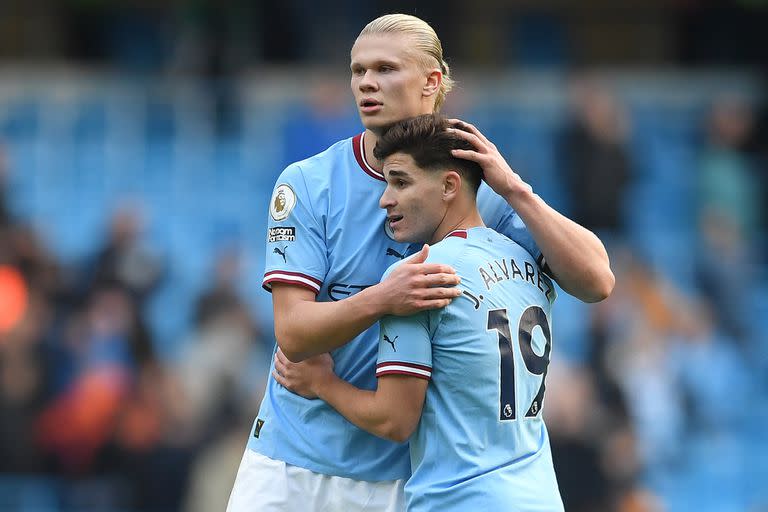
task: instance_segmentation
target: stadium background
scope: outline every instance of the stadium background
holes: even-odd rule
[[[554,319],[555,354],[548,381],[546,412],[566,511],[768,511],[768,382],[767,161],[766,93],[768,1],[493,1],[425,3],[351,2],[87,1],[4,0],[0,5],[0,511],[222,511],[265,383],[273,343],[270,296],[260,288],[269,193],[282,167],[361,130],[348,89],[348,50],[363,24],[380,14],[399,11],[418,14],[436,27],[458,84],[444,110],[474,123],[499,146],[511,165],[552,205],[599,233],[608,247],[618,283],[612,297],[597,306],[584,305],[561,292]]]

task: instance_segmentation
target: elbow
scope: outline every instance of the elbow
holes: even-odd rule
[[[292,362],[296,363],[300,362],[309,357],[301,348],[295,337],[284,331],[276,328],[275,334],[276,336],[276,341],[278,346],[285,357]]]
[[[596,303],[604,300],[609,297],[613,290],[615,285],[615,276],[609,267],[600,276],[595,278],[593,282],[594,283],[590,294],[583,298],[584,301],[590,303]]]
[[[380,430],[380,437],[398,443],[403,443],[407,442],[415,430],[416,426],[416,422],[391,420],[386,422],[385,422]]]

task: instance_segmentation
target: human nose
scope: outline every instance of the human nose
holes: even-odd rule
[[[359,82],[359,86],[360,90],[364,91],[369,90],[377,90],[378,86],[376,81],[371,70],[367,70],[362,76]]]
[[[390,188],[388,186],[382,194],[379,203],[379,207],[382,209],[386,209],[395,205],[395,201],[390,192]]]

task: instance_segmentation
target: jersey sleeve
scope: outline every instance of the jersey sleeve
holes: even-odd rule
[[[300,167],[294,164],[288,167],[279,177],[270,200],[263,287],[271,292],[273,282],[286,283],[304,287],[317,294],[320,290],[328,268],[324,223],[314,210],[320,202],[310,194]]]
[[[432,374],[432,352],[431,339],[428,322],[430,316],[425,312],[405,317],[395,316],[386,316],[380,320],[379,349],[376,371],[376,377],[395,374],[411,376],[429,380]]]
[[[523,221],[510,205],[500,196],[493,191],[484,181],[478,190],[477,205],[486,226],[506,236],[520,245],[534,258],[543,270],[546,265],[542,253]]]

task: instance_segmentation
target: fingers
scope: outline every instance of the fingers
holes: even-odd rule
[[[459,133],[461,132],[474,134],[477,138],[483,142],[483,143],[491,145],[490,140],[485,137],[479,129],[470,123],[457,119],[453,118],[448,120],[451,125],[455,126],[455,130]]]
[[[275,362],[274,360],[275,371],[279,373],[281,376],[287,374],[288,370],[287,359],[278,348],[278,350],[275,355]]]
[[[462,159],[476,162],[480,165],[484,160],[484,156],[476,151],[468,150],[456,149],[452,149],[451,153],[454,157]]]
[[[276,370],[272,372],[272,374],[273,378],[281,385],[286,388],[290,388],[289,387],[287,380],[279,373]]]
[[[417,311],[421,311],[444,308],[449,305],[452,299],[436,299],[434,300],[427,300],[421,301],[415,305],[414,309]]]
[[[424,244],[422,248],[419,252],[415,254],[406,261],[406,263],[413,264],[420,264],[424,262],[427,258],[429,254],[429,244]]]
[[[279,346],[275,354],[275,357],[280,360],[284,363],[286,363],[288,360],[281,350]]]
[[[448,265],[437,263],[430,263],[428,264],[422,264],[412,269],[415,273],[430,275],[431,274],[448,274],[455,275],[455,270]]]
[[[421,295],[421,301],[446,300],[449,302],[454,299],[462,295],[462,291],[457,288],[432,288],[425,290]]]
[[[425,287],[434,287],[439,286],[446,287],[455,286],[461,283],[461,277],[455,274],[443,273],[433,273],[431,274],[425,274],[419,283],[421,285]]]
[[[473,147],[479,151],[485,149],[489,146],[487,142],[482,140],[481,138],[474,134],[469,132],[458,129],[449,128],[450,132],[455,135],[459,138],[464,140],[470,143]]]

